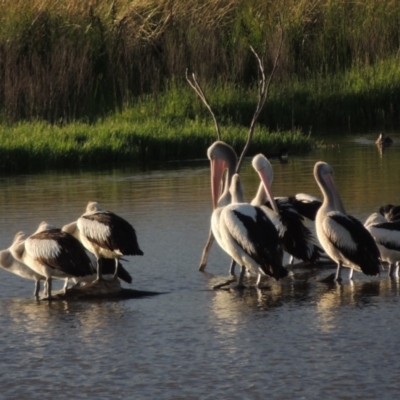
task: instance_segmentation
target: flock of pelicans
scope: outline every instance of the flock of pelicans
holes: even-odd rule
[[[38,230],[24,240],[24,232],[18,232],[15,236],[12,244],[8,249],[0,251],[0,266],[9,271],[22,277],[35,281],[35,297],[39,296],[41,279],[45,281],[43,299],[52,299],[52,279],[65,279],[64,292],[67,288],[70,279],[76,284],[104,281],[104,275],[109,276],[113,279],[119,278],[129,283],[133,280],[130,275],[119,262],[123,255],[144,255],[138,244],[136,233],[132,225],[119,216],[111,212],[103,210],[97,202],[89,202],[85,213],[77,220],[59,229],[45,222],[40,223]]]
[[[326,255],[337,264],[334,280],[340,281],[343,267],[350,268],[349,278],[352,279],[354,269],[375,277],[380,274],[382,261],[389,264],[389,276],[397,278],[400,261],[400,206],[385,205],[380,208],[379,213],[372,214],[364,224],[354,217],[347,214],[334,183],[332,168],[322,161],[315,163],[314,176],[323,196],[323,201],[309,195],[301,194],[291,197],[273,197],[271,190],[273,172],[271,164],[263,154],[257,154],[252,161],[252,166],[259,175],[261,182],[255,197],[250,204],[243,201],[243,190],[239,176],[235,171],[238,159],[232,147],[219,140],[210,146],[207,152],[211,168],[211,188],[213,203],[211,222],[212,233],[219,245],[233,260],[230,273],[234,275],[234,267],[237,263],[241,268],[237,286],[242,288],[245,274],[249,272],[257,275],[256,287],[260,286],[262,276],[267,275],[278,280],[287,276],[288,271],[283,264],[284,250],[292,257],[312,264]],[[129,282],[133,279],[120,263],[121,257],[129,255],[144,255],[139,246],[135,230],[129,222],[114,213],[102,209],[97,202],[89,202],[85,213],[75,221],[59,229],[44,222],[40,224],[36,232],[26,238],[23,232],[18,232],[9,248],[0,252],[0,266],[15,274],[35,281],[35,296],[39,297],[40,281],[44,280],[43,298],[52,299],[52,279],[65,279],[64,290],[67,290],[68,282],[72,281],[75,285],[104,280],[104,275]],[[316,222],[316,238],[304,222],[305,218]]]
[[[211,185],[214,210],[211,219],[211,230],[219,245],[241,268],[237,286],[244,286],[243,281],[246,270],[257,275],[256,287],[260,285],[262,275],[268,275],[278,280],[288,275],[288,270],[282,265],[283,251],[300,260],[312,263],[326,255],[336,263],[337,267],[334,279],[340,282],[343,266],[350,269],[349,279],[352,279],[354,270],[360,271],[367,275],[376,276],[380,274],[382,262],[389,263],[389,276],[397,278],[400,259],[400,207],[391,205],[382,206],[379,213],[373,213],[363,225],[357,218],[347,214],[333,180],[333,171],[327,163],[319,161],[314,165],[314,176],[323,196],[323,202],[312,196],[303,194],[292,197],[273,197],[271,190],[273,175],[272,167],[267,158],[261,154],[255,156],[252,161],[252,166],[262,179],[256,197],[249,203],[243,203],[243,191],[239,175],[235,173],[237,158],[235,151],[225,143],[218,140],[208,150],[208,157],[211,163]],[[304,223],[304,218],[315,220],[316,230],[316,239]],[[224,171],[226,172],[223,188],[221,188]]]

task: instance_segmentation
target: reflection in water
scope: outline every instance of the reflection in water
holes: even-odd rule
[[[61,326],[75,326],[79,332],[79,343],[87,348],[94,344],[93,339],[95,336],[96,338],[95,347],[99,346],[99,341],[104,341],[105,346],[112,338],[106,336],[96,337],[98,330],[113,327],[117,320],[122,317],[123,313],[118,302],[75,302],[57,301],[49,302],[28,300],[13,299],[1,301],[3,318],[9,321],[8,328],[9,332],[17,337],[25,337],[26,342],[34,348],[40,348],[42,344],[51,338],[55,330],[58,331]]]
[[[377,304],[375,298],[383,294],[388,295],[388,289],[391,293],[391,285],[388,286],[388,282],[378,280],[368,282],[355,282],[351,281],[346,283],[333,282],[325,286],[329,288],[327,292],[321,294],[317,301],[317,315],[320,326],[323,331],[328,332],[336,328],[336,318],[343,315],[342,307],[353,306],[362,308]]]
[[[399,281],[387,279],[386,274],[375,280],[356,274],[354,284],[331,285],[317,282],[331,272],[324,269],[295,269],[293,276],[279,283],[265,281],[269,289],[211,290],[212,286],[227,277],[200,275],[197,268],[210,223],[211,209],[208,160],[191,165],[187,164],[176,169],[139,172],[130,168],[98,172],[50,173],[1,178],[0,206],[0,249],[7,248],[16,231],[23,230],[30,234],[41,220],[61,226],[79,217],[88,201],[98,201],[134,224],[146,255],[140,259],[128,257],[127,269],[134,277],[133,288],[171,293],[137,301],[115,302],[69,302],[38,303],[33,300],[29,283],[3,271],[0,281],[0,315],[2,358],[0,381],[3,396],[9,398],[33,398],[40,391],[42,398],[54,398],[62,392],[74,398],[131,398],[134,393],[145,398],[207,398],[212,397],[229,398],[265,398],[266,389],[270,398],[315,398],[321,393],[330,393],[331,398],[342,398],[351,393],[357,398],[378,398],[382,393],[393,398],[398,394],[396,363],[397,353],[387,343],[393,343],[393,333],[400,330],[398,319],[392,317],[398,311],[400,292]],[[287,196],[302,192],[320,196],[312,171],[316,161],[324,160],[334,168],[336,181],[347,211],[362,220],[386,203],[400,204],[400,192],[393,189],[399,186],[400,147],[396,142],[380,159],[371,134],[371,144],[356,143],[353,139],[333,140],[338,145],[323,148],[304,156],[292,155],[286,165],[273,160],[274,174],[273,191],[276,196]],[[254,198],[258,185],[258,179],[247,159],[241,172],[246,201]],[[214,247],[207,268],[208,273],[226,275],[230,260]]]

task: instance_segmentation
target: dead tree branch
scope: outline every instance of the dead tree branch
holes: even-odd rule
[[[263,60],[259,56],[251,45],[250,48],[257,60],[261,77],[258,90],[258,101],[249,129],[247,140],[240,157],[236,167],[236,171],[238,174],[240,170],[254,134],[254,129],[260,113],[262,110],[268,98],[270,86],[277,67],[281,52],[283,41],[283,29],[279,18],[280,38],[279,45],[277,53],[274,62],[272,70],[269,76],[268,81],[266,79]]]
[[[217,133],[217,140],[221,140],[221,134],[218,122],[214,113],[204,93],[204,92],[198,83],[196,79],[196,77],[194,73],[191,74],[191,80],[188,75],[188,71],[186,68],[186,79],[192,88],[202,101],[210,113],[214,121],[215,128]]]

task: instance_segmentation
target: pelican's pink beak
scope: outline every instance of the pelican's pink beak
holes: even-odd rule
[[[211,159],[211,186],[213,206],[213,209],[216,209],[218,205],[218,201],[220,194],[221,183],[223,174],[225,170],[228,166],[224,160],[218,159]]]
[[[346,214],[346,212],[339,194],[333,179],[332,175],[328,173],[327,173],[325,174],[324,175],[324,179],[327,185],[328,185],[333,197],[334,208],[335,210],[340,211]]]
[[[275,201],[274,196],[273,198],[271,187],[269,174],[266,167],[263,168],[257,171],[259,175],[264,186],[265,191],[269,201],[273,209],[278,216],[279,214],[279,210]]]

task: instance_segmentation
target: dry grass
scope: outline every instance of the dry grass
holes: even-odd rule
[[[276,26],[279,14],[285,33],[285,40],[278,73],[278,82],[286,83],[295,78],[300,79],[342,72],[355,66],[370,65],[398,53],[400,46],[399,32],[400,2],[393,0],[367,0],[360,2],[345,0],[269,0],[261,2],[256,0],[94,0],[90,2],[49,0],[3,0],[0,5],[0,109],[4,117],[12,121],[39,117],[57,123],[78,119],[93,121],[96,117],[122,108],[125,103],[144,93],[159,94],[171,82],[184,84],[185,69],[194,70],[203,82],[233,83],[243,87],[252,84],[257,80],[257,69],[247,45],[252,44],[261,54],[266,47],[265,56],[267,66],[272,63],[278,37]]]

